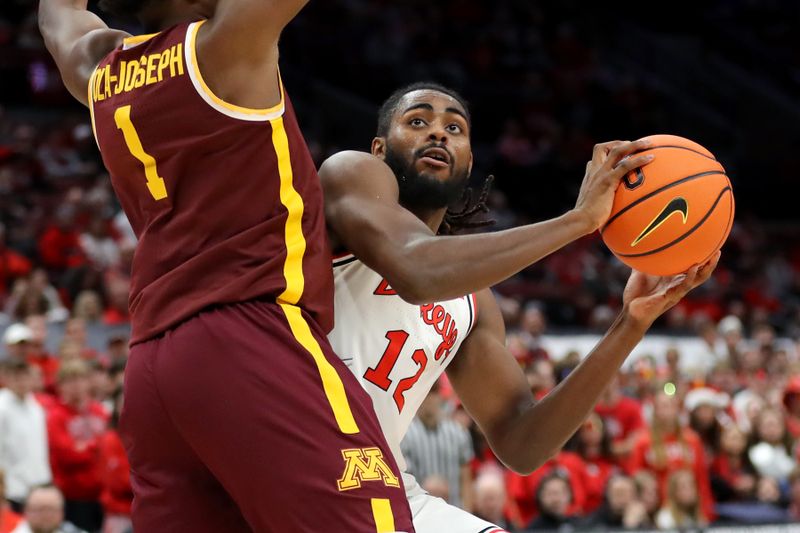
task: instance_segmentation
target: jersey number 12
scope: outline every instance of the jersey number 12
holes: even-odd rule
[[[386,337],[390,342],[378,363],[374,368],[368,368],[364,375],[366,379],[383,390],[388,392],[393,382],[389,377],[409,336],[407,332],[400,330],[388,331]],[[416,384],[427,366],[428,358],[424,350],[418,349],[413,352],[412,358],[419,367],[414,375],[399,380],[392,396],[399,412],[402,412],[405,402],[404,394]]]

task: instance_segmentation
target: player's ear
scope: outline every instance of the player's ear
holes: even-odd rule
[[[382,160],[385,159],[386,149],[386,139],[383,137],[375,137],[372,142],[371,149],[371,153]]]
[[[473,154],[470,150],[468,167],[469,169],[469,174],[467,175],[471,175],[474,161]]]

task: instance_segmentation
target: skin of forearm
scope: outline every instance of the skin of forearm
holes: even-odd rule
[[[426,237],[411,241],[404,247],[401,256],[404,260],[406,274],[393,286],[402,297],[415,304],[452,299],[492,286],[516,274],[525,268],[591,231],[582,215],[574,210],[560,217],[536,224],[518,227],[500,232],[450,237],[446,236]]]
[[[540,401],[523,408],[517,417],[511,420],[492,447],[509,467],[520,473],[530,473],[554,455],[574,433],[589,414],[607,386],[612,380],[627,357],[644,335],[648,325],[637,323],[623,311],[598,345],[564,381]]]

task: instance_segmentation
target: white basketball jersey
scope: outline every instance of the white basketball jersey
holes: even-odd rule
[[[351,255],[334,259],[335,309],[335,327],[328,336],[334,350],[356,376],[363,387],[371,396],[381,427],[401,470],[406,471],[406,463],[400,450],[400,443],[423,400],[455,355],[460,345],[472,329],[476,315],[475,296],[471,295],[443,302],[421,305],[412,305],[401,299],[382,277]]]

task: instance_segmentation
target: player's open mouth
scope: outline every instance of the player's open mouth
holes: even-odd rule
[[[423,151],[421,155],[420,160],[429,165],[441,168],[449,167],[451,159],[450,155],[444,148],[432,147]]]

